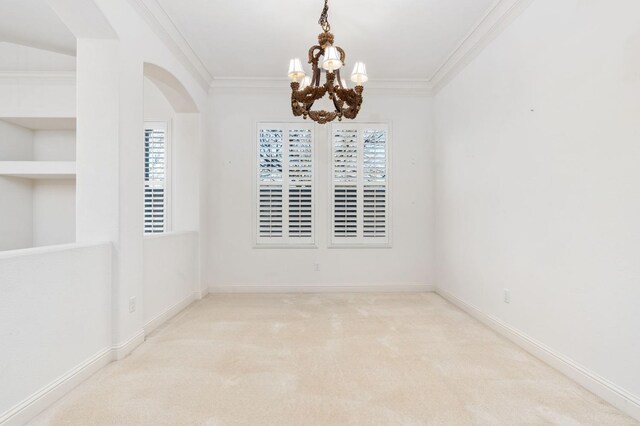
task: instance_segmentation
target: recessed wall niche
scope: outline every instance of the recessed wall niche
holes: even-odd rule
[[[0,117],[0,223],[0,250],[7,250],[70,243],[75,241],[75,211],[76,187],[75,176],[76,118]]]

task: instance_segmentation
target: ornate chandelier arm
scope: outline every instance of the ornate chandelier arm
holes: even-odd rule
[[[336,83],[340,89],[345,89],[347,88],[343,86],[341,77],[340,72],[340,70],[336,70],[338,71],[335,71],[336,75]]]
[[[324,49],[319,45],[314,45],[309,49],[308,56],[308,63],[312,65],[312,67],[317,67],[318,61],[319,61],[319,57],[323,54]],[[315,52],[318,51],[317,53]]]
[[[346,61],[345,63],[346,58],[346,54],[344,50],[341,47],[337,46],[336,47],[336,48],[340,54],[340,59],[344,67],[346,65]]]
[[[362,100],[363,86],[357,86],[353,89],[341,89],[337,90],[337,95],[343,100],[347,107],[343,107],[341,111],[344,117],[350,119],[355,118],[358,114],[360,110],[362,104]]]
[[[298,102],[306,104],[312,103],[317,100],[323,98],[326,92],[326,88],[324,86],[316,87],[309,86],[302,90],[295,89],[294,89],[292,93],[292,99]]]

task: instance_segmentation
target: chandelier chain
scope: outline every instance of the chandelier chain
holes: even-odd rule
[[[329,8],[328,4],[328,0],[325,0],[324,5],[320,18],[318,22],[321,26],[324,32],[329,32],[331,27],[328,21],[328,12]]]

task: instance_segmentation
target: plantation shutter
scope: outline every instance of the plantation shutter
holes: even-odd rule
[[[358,181],[358,130],[336,128],[334,134],[334,141],[333,150],[334,156],[333,163],[334,167],[333,171],[334,181],[333,193],[334,207],[334,237],[348,239],[354,242],[358,235],[358,207],[357,203]]]
[[[257,159],[258,163],[257,184],[257,244],[314,244],[314,201],[313,126],[309,124],[267,123],[259,123],[258,130]]]
[[[331,126],[332,202],[332,220],[331,241],[332,245],[363,245],[388,244],[390,240],[389,235],[389,187],[388,183],[389,151],[388,128],[383,124],[358,124],[336,123]]]
[[[146,122],[145,127],[144,154],[144,233],[161,233],[166,231],[167,189],[167,127],[166,123]]]

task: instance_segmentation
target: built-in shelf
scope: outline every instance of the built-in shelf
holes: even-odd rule
[[[75,178],[76,174],[76,161],[0,161],[0,176],[8,176],[33,179],[66,179]]]

